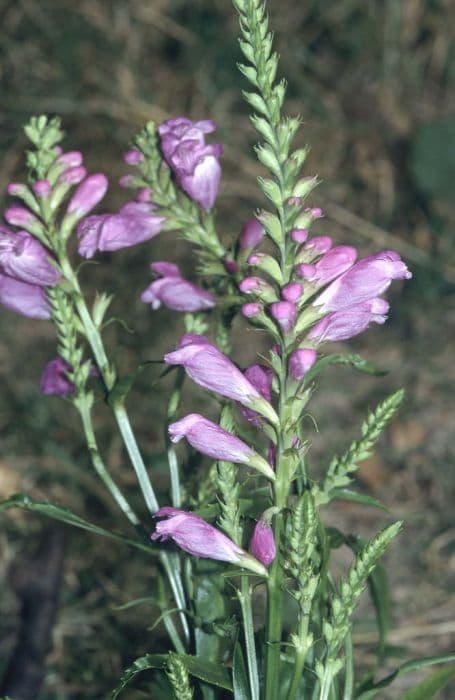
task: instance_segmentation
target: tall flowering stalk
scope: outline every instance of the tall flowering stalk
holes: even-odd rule
[[[131,172],[121,177],[120,185],[134,194],[117,212],[94,212],[109,188],[104,173],[87,174],[79,151],[62,152],[59,119],[33,118],[25,131],[34,148],[28,153],[29,184],[11,183],[7,192],[18,200],[5,211],[6,226],[0,226],[0,305],[36,320],[52,320],[57,333],[57,354],[44,368],[40,383],[42,394],[64,396],[78,410],[92,465],[135,532],[134,538],[102,532],[157,557],[171,593],[162,617],[174,649],[167,656],[146,654],[125,671],[113,698],[143,669],[160,668],[177,699],[189,700],[198,681],[203,700],[212,700],[230,690],[236,700],[371,698],[383,684],[368,679],[358,686],[355,696],[352,616],[364,587],[373,579],[376,564],[403,524],[394,522],[366,543],[325,527],[320,507],[340,498],[362,500],[352,489],[357,464],[365,459],[404,398],[401,390],[383,400],[361,426],[361,437],[331,461],[320,483],[310,469],[308,432],[302,420],[320,374],[328,364],[348,363],[359,369],[371,367],[356,355],[324,355],[332,342],[347,340],[386,320],[389,306],[383,296],[393,280],[408,280],[412,275],[396,252],[387,250],[359,259],[354,247],[336,244],[323,233],[323,211],[307,202],[318,180],[301,174],[308,150],[292,147],[301,120],[282,115],[286,84],[276,80],[278,66],[264,0],[232,0],[240,18],[240,45],[246,60],[239,68],[252,87],[243,95],[254,111],[251,118],[261,140],[254,150],[267,174],[257,180],[268,204],[245,223],[235,242],[225,247],[214,224],[221,174],[222,144],[210,142],[217,125],[212,120],[175,117],[157,126],[149,121],[123,157]],[[146,305],[182,313],[185,333],[163,357],[164,373],[174,372],[175,383],[166,410],[165,441],[169,467],[170,496],[164,495],[161,508],[126,409],[132,378],[119,376],[104,343],[103,330],[112,297],[102,293],[89,305],[67,247],[73,237],[82,259],[142,244],[173,231],[193,244],[199,279],[188,278],[173,261],[153,260],[149,266],[155,277],[140,297]],[[99,449],[92,418],[97,383],[112,411],[144,500],[145,512],[137,513],[110,474]],[[269,352],[245,369],[230,359],[232,321],[238,313],[270,337]],[[206,408],[211,417],[192,412],[182,416],[180,405],[186,377],[215,400]],[[330,571],[330,550],[342,542],[352,547],[356,557],[347,575],[336,583]],[[33,507],[101,534],[99,529],[59,510],[16,496],[0,506]],[[264,621],[252,616],[257,601],[265,598]],[[222,406],[218,417],[211,413],[217,401]],[[158,586],[161,601],[165,584],[160,577]]]

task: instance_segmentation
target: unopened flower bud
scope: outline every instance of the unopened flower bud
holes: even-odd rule
[[[242,314],[247,318],[252,318],[259,315],[263,312],[263,308],[260,304],[256,303],[247,303],[242,306]]]
[[[134,176],[130,174],[125,174],[127,175],[123,175],[119,178],[118,183],[120,187],[126,189],[133,188],[135,185],[136,180],[135,176]],[[141,201],[143,200],[138,200]]]
[[[136,165],[144,160],[144,155],[139,150],[135,149],[131,149],[123,154],[123,159],[126,164],[131,165]]]
[[[314,364],[317,358],[317,353],[314,349],[308,348],[301,348],[294,351],[289,358],[289,365],[288,365],[290,376],[297,381],[300,381]]]
[[[77,151],[71,151],[60,154],[57,158],[56,161],[57,164],[63,165],[67,168],[71,168],[81,166],[83,162],[83,156],[81,152]]]
[[[68,214],[75,214],[79,218],[83,217],[95,207],[103,198],[106,193],[108,186],[108,181],[105,175],[101,173],[97,173],[88,177],[79,185],[69,203],[67,210]]]
[[[251,249],[256,247],[262,239],[264,235],[264,228],[260,222],[257,219],[253,218],[246,222],[246,223],[243,227],[239,237],[239,245],[241,249]]]
[[[33,191],[36,196],[40,198],[48,197],[52,191],[52,187],[49,181],[45,179],[41,180],[37,180],[32,186]]]
[[[281,291],[281,295],[283,300],[294,303],[299,301],[304,291],[303,285],[297,282],[291,282],[283,287]]]
[[[151,189],[147,187],[141,187],[143,188],[139,188],[137,192],[135,197],[136,201],[141,202],[147,203],[151,201]]]
[[[318,253],[319,254],[323,254],[327,252],[332,246],[332,239],[327,236],[316,236],[307,241],[304,247],[306,250],[310,250]]]
[[[294,303],[286,301],[280,301],[272,304],[270,308],[271,314],[274,319],[285,333],[289,332],[293,328],[297,315],[297,309]]]
[[[250,276],[243,279],[239,284],[239,288],[244,294],[253,295],[259,298],[263,301],[269,303],[276,301],[277,297],[274,289],[271,285],[261,278],[257,276]]]
[[[55,395],[66,396],[75,392],[76,388],[74,384],[68,378],[67,373],[72,367],[60,357],[56,357],[47,364],[42,373],[40,381],[40,388],[42,393],[46,395]]]
[[[307,240],[309,233],[308,229],[303,229],[295,228],[291,230],[290,235],[291,239],[296,243],[301,244],[305,242]]]
[[[254,253],[248,257],[248,264],[257,267],[265,272],[275,281],[280,285],[282,282],[282,272],[277,260],[270,255],[263,253]]]
[[[276,556],[276,546],[273,531],[269,523],[261,519],[256,523],[250,545],[250,550],[254,557],[266,566],[269,566],[274,560]]]
[[[43,226],[36,216],[30,212],[27,208],[20,206],[11,206],[5,210],[4,215],[5,220],[11,225],[21,227],[29,232],[39,235],[43,232]]]
[[[68,168],[60,174],[58,179],[59,183],[63,183],[67,185],[76,185],[80,183],[86,177],[87,173],[85,167],[81,166],[73,166],[75,167]]]

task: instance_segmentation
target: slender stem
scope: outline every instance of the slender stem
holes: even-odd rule
[[[319,696],[319,700],[328,700],[331,688],[332,682],[332,669],[329,664],[325,669],[323,678],[321,684]]]
[[[354,669],[353,648],[352,635],[349,631],[345,639],[345,674],[344,683],[343,700],[352,700],[354,692]]]
[[[121,491],[108,472],[100,455],[93,427],[90,406],[90,399],[86,394],[74,402],[80,414],[86,440],[90,453],[93,466],[106,487],[109,491],[119,507],[133,526],[138,526],[140,521]]]
[[[306,642],[307,632],[308,634],[309,615],[302,615],[300,619],[298,633],[299,645],[296,650],[293,676],[290,689],[288,695],[287,700],[296,700],[302,677],[303,672],[308,649]]]
[[[175,449],[169,438],[168,429],[169,423],[173,420],[177,413],[180,402],[181,394],[181,390],[185,375],[184,370],[179,367],[177,372],[173,390],[169,399],[167,411],[167,418],[164,431],[164,438],[166,446],[170,477],[171,491],[171,498],[173,506],[177,508],[181,507],[181,499],[180,478],[177,458]]]
[[[252,609],[251,592],[248,577],[242,575],[241,580],[241,590],[237,591],[242,613],[243,626],[247,656],[248,672],[251,696],[251,700],[259,700],[259,682],[257,660],[254,633]]]

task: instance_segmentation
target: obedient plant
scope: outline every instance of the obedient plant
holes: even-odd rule
[[[92,466],[134,532],[121,540],[156,559],[160,569],[159,588],[169,596],[161,618],[169,637],[169,655],[145,653],[126,670],[113,695],[115,699],[140,670],[157,669],[149,697],[203,698],[339,700],[374,698],[398,674],[417,667],[417,662],[377,682],[376,669],[359,679],[352,638],[353,614],[367,584],[373,590],[379,629],[378,662],[386,655],[384,612],[377,592],[385,577],[375,575],[378,561],[403,525],[395,521],[366,541],[325,525],[323,508],[342,498],[371,506],[379,503],[355,491],[354,476],[359,462],[365,459],[404,398],[401,390],[384,399],[362,425],[360,438],[332,460],[319,481],[310,457],[311,423],[304,420],[320,374],[329,365],[340,363],[371,371],[371,365],[355,355],[332,354],[330,343],[347,340],[386,320],[389,304],[382,296],[393,281],[412,277],[397,252],[385,250],[359,259],[356,249],[325,235],[323,212],[310,201],[318,179],[302,172],[308,150],[292,146],[301,120],[283,115],[286,82],[276,79],[278,64],[263,0],[233,0],[240,19],[240,46],[246,60],[239,67],[251,87],[243,95],[253,110],[252,121],[260,139],[255,151],[265,173],[257,180],[267,203],[246,221],[236,240],[221,241],[214,217],[221,175],[222,144],[211,142],[217,125],[210,119],[171,118],[158,126],[149,121],[125,153],[121,188],[131,190],[130,198],[114,213],[98,208],[109,186],[105,173],[87,174],[80,151],[63,151],[59,119],[33,118],[24,130],[32,145],[27,157],[29,184],[11,183],[7,193],[14,198],[3,214],[7,225],[0,226],[0,303],[8,309],[31,318],[54,322],[58,354],[42,371],[41,392],[62,396],[78,411]],[[166,448],[169,465],[169,491],[158,498],[125,407],[131,381],[120,377],[102,336],[112,297],[100,293],[89,305],[77,275],[81,260],[139,244],[150,260],[156,248],[147,248],[150,239],[176,234],[193,245],[199,280],[189,266],[183,273],[174,261],[149,260],[154,278],[140,296],[145,305],[184,313],[182,334],[162,357],[163,371],[176,379],[166,410]],[[137,513],[110,474],[97,444],[93,415],[96,394],[106,397],[145,502]],[[242,357],[231,358],[230,334],[234,317],[260,331],[267,348],[249,368]],[[180,410],[185,378],[208,399],[207,416]],[[331,573],[331,551],[344,543],[352,548],[355,556],[348,572],[340,578]],[[38,507],[28,497],[14,496],[0,506]],[[68,511],[40,504],[43,513],[68,521]],[[428,657],[421,666],[445,660]]]

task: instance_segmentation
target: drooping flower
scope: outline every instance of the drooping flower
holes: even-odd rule
[[[250,550],[254,557],[266,566],[269,566],[274,560],[276,556],[276,546],[273,531],[270,525],[266,520],[260,519],[256,524],[253,533],[250,545]]]
[[[184,551],[194,556],[233,563],[248,569],[260,575],[266,575],[267,573],[262,564],[237,545],[219,530],[194,513],[171,507],[163,507],[153,517],[158,518],[164,518],[157,523],[155,532],[151,535],[151,539],[165,541],[170,539]]]
[[[49,262],[50,254],[42,244],[26,231],[13,231],[0,225],[0,272],[8,276],[30,284],[44,286],[54,286],[61,276],[56,268]]]
[[[0,304],[12,311],[31,318],[42,319],[50,319],[50,307],[44,291],[41,286],[30,284],[13,278],[0,273]]]
[[[151,203],[132,201],[122,206],[117,214],[105,214],[89,216],[81,221],[78,227],[77,232],[79,239],[79,252],[83,257],[90,258],[98,251],[104,252],[117,250],[133,246],[154,238],[162,229],[164,218],[157,216],[153,213],[155,208]]]
[[[300,348],[294,351],[293,351],[289,358],[288,369],[289,367],[289,373],[292,378],[298,381],[302,379],[315,362],[317,358],[317,353],[314,349],[308,348]]]
[[[164,157],[174,174],[180,187],[187,193],[189,197],[207,211],[213,207],[218,191],[221,175],[221,168],[218,160],[223,150],[221,144],[205,145],[205,134],[213,132],[217,126],[210,120],[203,120],[195,123],[184,117],[177,117],[161,124],[158,130],[161,138],[161,145]]]
[[[261,396],[259,391],[255,388],[235,365],[216,347],[208,343],[193,342],[180,345],[176,351],[168,353],[164,356],[165,363],[182,365],[190,378],[204,388],[236,401],[258,412],[274,424],[277,424],[277,417],[272,405]]]
[[[360,260],[334,281],[316,298],[314,305],[323,312],[338,311],[375,298],[386,290],[394,279],[408,279],[413,276],[396,251],[384,251],[369,256]]]
[[[178,267],[170,263],[164,262],[157,262],[150,265],[152,271],[162,276],[152,282],[142,294],[141,297],[142,302],[151,304],[152,309],[157,309],[163,304],[172,310],[184,312],[195,312],[215,307],[215,297],[209,292],[183,278]]]
[[[389,307],[388,302],[380,298],[375,298],[340,309],[342,310],[329,313],[318,322],[313,327],[308,335],[309,339],[319,342],[332,341],[332,342],[345,340],[355,336],[363,332],[372,322],[382,324],[386,321]]]
[[[190,414],[169,425],[169,434],[172,442],[179,442],[184,437],[192,447],[202,453],[214,459],[246,465],[258,470],[270,479],[275,481],[275,474],[266,460],[257,453],[251,447],[234,435],[226,431],[216,424],[199,414]]]
[[[74,384],[68,378],[67,373],[72,367],[60,357],[56,357],[47,364],[42,373],[40,381],[40,388],[42,393],[46,395],[56,395],[65,396],[74,393],[76,388]]]

